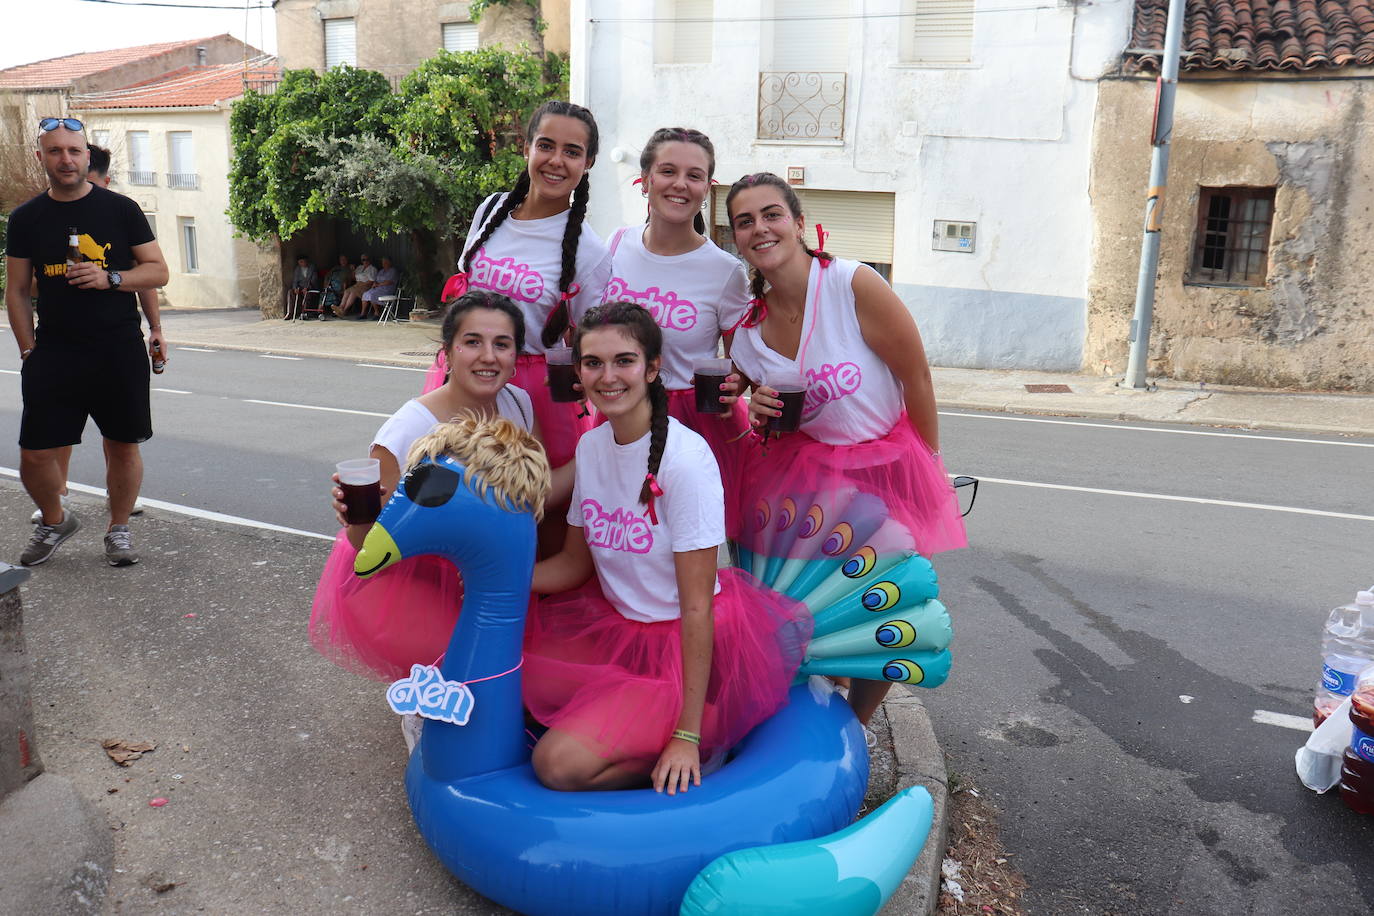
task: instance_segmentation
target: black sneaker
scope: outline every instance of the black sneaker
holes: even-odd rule
[[[28,544],[20,555],[20,564],[27,567],[39,565],[47,561],[61,544],[80,529],[81,524],[74,512],[66,510],[62,521],[56,525],[36,524]]]

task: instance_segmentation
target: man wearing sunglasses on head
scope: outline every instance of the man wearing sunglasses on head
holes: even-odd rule
[[[143,467],[138,444],[150,438],[149,371],[135,292],[165,285],[169,270],[145,218],[135,201],[88,182],[89,153],[82,123],[74,118],[45,118],[40,121],[36,155],[50,180],[48,190],[12,211],[8,227],[6,308],[22,361],[23,411],[19,436],[21,481],[43,515],[19,560],[26,567],[43,563],[81,527],[78,518],[60,499],[65,484],[61,456],[64,448],[79,443],[88,417],[94,419],[104,439],[110,519],[105,539],[105,558],[112,567],[137,563],[127,524],[142,481]],[[35,332],[32,299],[36,284],[38,325]]]

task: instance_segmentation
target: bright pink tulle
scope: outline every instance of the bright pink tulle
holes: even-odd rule
[[[646,623],[626,619],[603,597],[597,578],[577,590],[537,601],[527,621],[523,685],[525,705],[540,723],[574,734],[605,758],[650,761],[657,760],[680,716],[683,698],[680,620]],[[722,589],[713,602],[714,632],[712,666],[701,729],[703,758],[713,749],[731,747],[784,704],[813,628],[806,607],[766,588],[740,569],[719,570]]]
[[[733,499],[744,523],[739,543],[762,556],[837,556],[859,547],[889,519],[904,527],[923,556],[969,545],[953,488],[939,456],[933,454],[903,416],[884,438],[840,447],[820,442],[803,433],[789,433],[765,443],[751,436],[743,452],[740,486]]]
[[[312,644],[325,656],[346,669],[387,682],[408,675],[412,663],[432,664],[445,652],[458,617],[463,594],[461,578],[451,562],[433,555],[405,559],[365,580],[352,573],[356,552],[341,530],[322,573],[314,599],[309,627]]]
[[[726,494],[726,534],[731,540],[739,535],[741,517],[737,503],[728,496],[737,489],[745,443],[741,436],[749,427],[747,410],[742,400],[736,401],[729,413],[720,415],[700,413],[695,408],[695,389],[669,390],[669,415],[699,434],[706,440],[717,460]]]

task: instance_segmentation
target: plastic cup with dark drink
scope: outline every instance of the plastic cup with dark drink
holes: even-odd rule
[[[381,510],[380,463],[376,458],[343,460],[336,467],[346,509],[345,518],[348,524],[370,524],[376,520]]]
[[[734,367],[730,359],[712,359],[697,359],[693,364],[694,373],[693,384],[695,391],[695,408],[699,413],[722,414],[729,412],[729,406],[719,401],[722,394],[721,388]]]
[[[777,398],[782,401],[781,415],[768,420],[767,429],[772,432],[793,432],[800,429],[806,388],[806,382],[799,373],[787,373],[779,376],[770,376],[766,384],[778,392]]]
[[[573,387],[578,381],[574,365],[572,348],[560,346],[547,349],[545,353],[551,397],[552,401],[560,403],[576,402],[582,399],[582,394]]]

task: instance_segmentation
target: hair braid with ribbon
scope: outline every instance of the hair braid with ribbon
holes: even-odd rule
[[[585,171],[573,194],[573,200],[562,241],[562,262],[559,283],[559,300],[547,319],[541,333],[541,339],[545,347],[553,347],[571,324],[571,302],[581,290],[575,282],[577,250],[589,198],[589,176]]]
[[[512,211],[524,201],[530,188],[530,180],[528,172],[522,172],[517,182],[493,215],[489,219],[476,240],[465,253],[461,267],[462,273],[470,273],[471,265],[476,253],[484,246],[498,227],[502,224]]]
[[[743,176],[733,184],[727,194],[725,205],[733,228],[733,200],[740,192],[753,187],[768,186],[778,190],[792,218],[799,219],[804,216],[800,201],[792,187],[775,174],[766,171]],[[767,311],[765,299],[765,279],[759,269],[751,266],[750,310],[740,322],[740,326],[755,327],[766,317]],[[825,240],[829,234],[817,223],[818,248],[813,250],[802,241],[801,246],[809,256],[820,259],[824,268],[834,259],[824,248]]]

